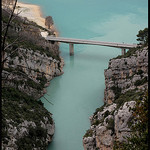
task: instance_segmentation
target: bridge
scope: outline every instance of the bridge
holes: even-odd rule
[[[70,38],[59,37],[47,36],[45,39],[49,41],[58,42],[69,43],[69,45],[70,55],[74,55],[74,48],[73,44],[83,44],[94,45],[105,46],[119,48],[122,50],[122,54],[123,56],[126,52],[126,48],[127,49],[133,48],[137,46],[136,44],[126,44],[122,43],[124,44],[119,43],[109,42],[96,41],[92,40],[76,39]]]

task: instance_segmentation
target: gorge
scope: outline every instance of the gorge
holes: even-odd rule
[[[65,65],[63,70],[64,74],[50,81],[50,86],[47,87],[47,93],[41,99],[46,109],[53,114],[53,118],[55,123],[55,132],[53,142],[49,145],[48,149],[59,150],[59,149],[70,150],[83,149],[82,138],[88,128],[89,130],[90,123],[88,118],[92,115],[96,108],[102,106],[104,102],[103,101],[105,84],[104,71],[107,68],[109,59],[113,58],[120,55],[120,51],[113,48],[107,48],[94,46],[84,46],[76,45],[76,54],[71,58],[68,53],[68,45],[62,44],[60,45],[61,55],[64,59]],[[53,1],[45,2],[28,0],[24,2],[36,3],[42,7],[44,14],[53,16],[54,21],[57,28],[62,36],[73,38],[73,37],[80,38],[84,38],[103,41],[107,40],[117,42],[133,43],[136,42],[136,35],[140,29],[143,29],[147,24],[147,13],[141,11],[146,9],[147,5],[141,5],[141,3],[129,2],[130,6],[124,2],[120,2],[117,7],[108,3],[106,8],[106,3],[102,1],[103,5],[97,2],[97,4],[86,0],[86,8],[85,3],[77,1],[67,2]],[[30,64],[30,60],[33,62],[39,60],[35,66],[37,65],[37,67],[29,66],[32,68],[41,70],[44,67],[40,66],[40,60],[43,64],[43,66],[49,66],[45,60],[49,61],[53,64],[52,68],[48,68],[44,71],[53,70],[53,76],[60,73],[60,59],[56,57],[52,60],[51,55],[48,59],[43,53],[43,58],[41,54],[34,54],[34,59],[30,58],[30,55],[27,55]],[[112,99],[107,99],[111,105],[114,96],[110,91],[106,91]],[[115,9],[124,4],[125,7],[121,10]],[[19,63],[19,57],[13,60]],[[33,71],[34,76],[37,76],[37,72]],[[22,59],[21,63],[27,64]],[[134,19],[138,16],[140,20]],[[137,13],[135,8],[139,8]],[[47,73],[47,78],[51,78]],[[119,62],[112,61],[114,64]],[[110,8],[110,12],[109,14],[108,8]],[[22,50],[23,53],[26,50]],[[57,70],[57,65],[59,70]],[[52,106],[49,102],[53,104]]]

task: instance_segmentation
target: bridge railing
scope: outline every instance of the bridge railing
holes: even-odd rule
[[[110,47],[121,48],[122,50],[122,55],[124,55],[127,48],[128,49],[133,48],[138,46],[135,44],[126,44],[122,43],[124,44],[121,43],[109,42],[96,41],[92,40],[78,39],[68,38],[60,37],[56,37],[48,36],[44,39],[51,41],[61,42],[65,43],[69,43],[70,51],[70,55],[73,55],[74,53],[74,49],[73,44],[84,44],[95,45],[106,46]]]

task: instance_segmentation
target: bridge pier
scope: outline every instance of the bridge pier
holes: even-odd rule
[[[74,47],[73,43],[69,43],[69,46],[70,56],[74,55]]]
[[[122,54],[123,56],[126,52],[126,49],[124,48],[122,48]]]
[[[126,48],[127,49],[133,48],[138,46],[135,44],[127,44],[107,42],[97,41],[88,40],[80,39],[75,39],[69,38],[57,37],[47,36],[45,39],[49,41],[54,41],[51,43],[55,42],[59,42],[68,43],[69,45],[70,56],[73,55],[74,55],[74,45],[72,44],[82,44],[97,45],[104,46],[113,47],[121,49],[121,52],[123,56],[126,52]]]

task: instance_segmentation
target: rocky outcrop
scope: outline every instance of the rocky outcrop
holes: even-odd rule
[[[117,97],[119,93],[116,92],[124,93],[130,90],[137,88],[143,90],[146,88],[147,88],[148,73],[148,47],[146,47],[141,50],[135,51],[137,52],[133,55],[129,57],[120,59],[114,59],[110,60],[109,64],[108,69],[106,69],[104,73],[105,77],[105,87],[106,85],[104,96],[104,101],[109,104],[111,104],[114,100],[116,95]]]
[[[126,136],[127,137],[129,136],[131,131],[129,127],[129,123],[131,120],[133,116],[132,117],[132,112],[134,112],[130,110],[133,108],[134,108],[136,102],[135,101],[131,101],[129,102],[125,102],[123,106],[118,109],[118,111],[115,111],[114,116],[114,122],[115,120],[114,124],[115,136],[116,136],[115,138],[120,142],[124,141]]]
[[[51,141],[54,134],[55,126],[54,122],[52,118],[52,114],[45,109],[42,102],[38,99],[46,93],[45,87],[49,85],[51,80],[55,77],[63,74],[64,59],[60,57],[59,46],[57,43],[50,43],[44,39],[41,35],[41,30],[47,31],[49,35],[53,33],[44,28],[37,25],[36,23],[28,21],[27,19],[16,16],[14,20],[11,23],[9,28],[5,46],[7,47],[3,56],[2,60],[4,60],[4,67],[2,71],[2,112],[3,116],[2,121],[2,149],[21,150],[25,149],[44,150]],[[3,18],[2,23],[4,29],[5,24],[6,25],[8,17],[7,11],[3,10]],[[17,42],[12,43],[15,39]]]
[[[17,86],[19,89],[20,90],[28,94],[29,95],[33,96],[36,98],[40,98],[46,92],[45,90],[39,91],[39,89],[33,85],[29,86],[28,81],[28,79],[25,79],[24,75],[28,75],[28,78],[32,80],[38,85],[41,86],[40,84],[40,80],[43,76],[45,79],[45,84],[40,89],[45,87],[49,85],[50,82],[49,81],[55,77],[63,74],[63,68],[64,62],[62,58],[59,60],[57,60],[51,57],[49,57],[45,54],[41,54],[37,51],[38,52],[35,52],[32,50],[31,49],[19,48],[14,57],[10,57],[8,53],[6,53],[5,57],[7,57],[7,60],[4,66],[3,76],[6,77],[7,75],[8,80],[4,81],[5,83],[3,84],[8,85],[13,87]],[[13,70],[17,70],[21,72],[23,74],[16,74],[16,72],[12,71],[10,73],[9,68],[13,68]],[[20,82],[24,80],[25,81],[18,85],[17,82]]]
[[[29,121],[25,120],[23,122],[16,126],[12,125],[14,123],[13,120],[6,120],[6,121],[8,124],[8,131],[9,139],[6,138],[4,142],[3,140],[2,147],[2,149],[9,149],[14,150],[18,149],[18,146],[15,144],[19,141],[23,142],[19,139],[25,139],[23,138],[30,134],[29,132],[31,132],[31,129],[36,131],[37,126],[36,125],[33,121]],[[40,141],[42,143],[46,143],[48,145],[48,144],[52,139],[52,137],[54,133],[54,124],[52,124],[49,122],[47,117],[45,117],[45,123],[41,122],[41,127],[46,130],[48,131],[46,136],[47,136],[45,140],[45,138],[41,138]],[[8,141],[7,145],[5,142],[6,141]],[[39,150],[41,149],[37,147],[36,149],[40,149]],[[38,137],[36,137],[37,139],[35,140],[38,140]],[[45,141],[46,139],[46,142]]]
[[[106,86],[104,94],[104,105],[101,107],[96,109],[96,112],[90,117],[91,125],[90,129],[86,133],[83,138],[83,142],[84,150],[92,149],[93,150],[112,150],[116,141],[122,142],[126,141],[126,137],[129,137],[131,133],[131,122],[133,118],[133,108],[135,107],[136,101],[143,93],[148,87],[148,47],[147,47],[137,49],[135,53],[127,57],[117,58],[111,59],[109,63],[108,69],[106,69],[104,73],[105,77],[105,84]]]

